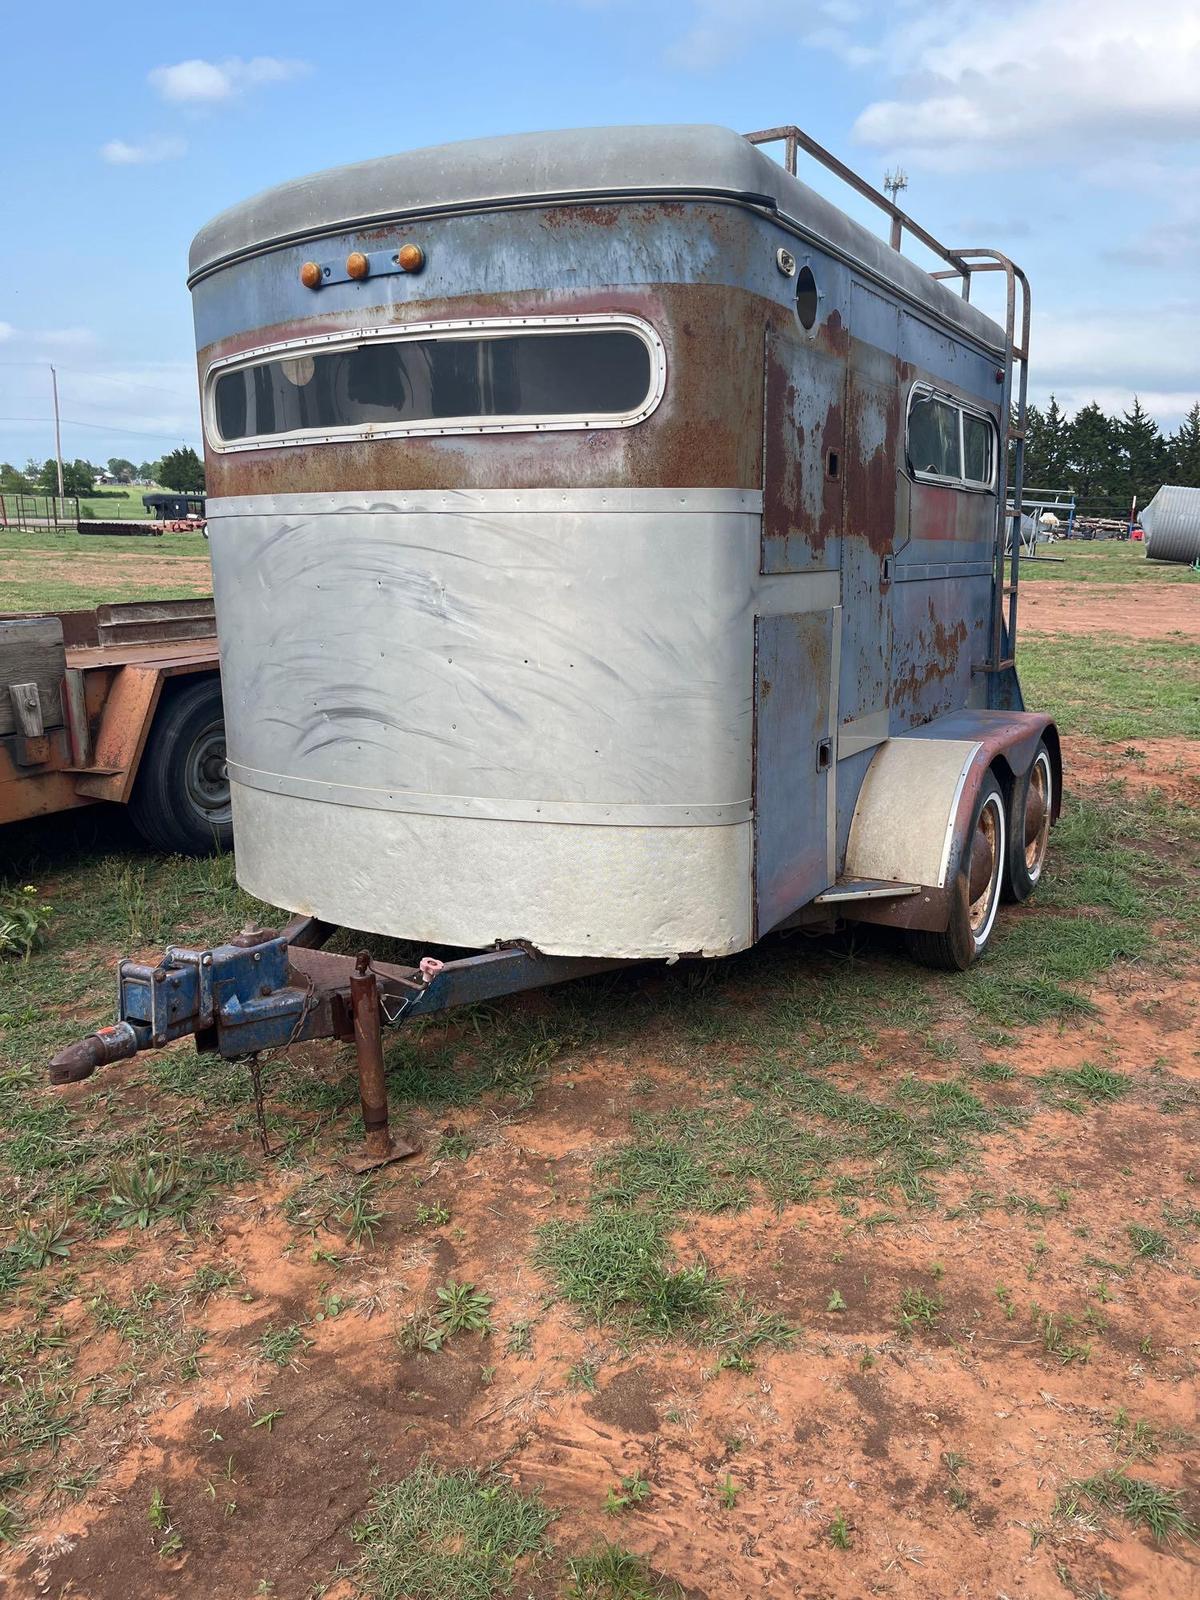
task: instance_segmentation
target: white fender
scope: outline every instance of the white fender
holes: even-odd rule
[[[942,889],[946,884],[960,803],[976,757],[984,747],[979,741],[900,736],[891,739],[874,754],[860,791],[850,827],[844,877],[900,881]]]

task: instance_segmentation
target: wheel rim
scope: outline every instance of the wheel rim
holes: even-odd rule
[[[217,719],[199,733],[191,746],[185,766],[185,782],[187,797],[192,807],[212,827],[230,822],[232,813],[230,787],[226,759],[226,742],[223,722]]]
[[[1031,770],[1026,790],[1024,825],[1024,852],[1026,872],[1031,884],[1039,879],[1047,855],[1051,820],[1052,800],[1052,777],[1048,755],[1041,750]]]
[[[991,793],[986,798],[980,812],[972,839],[968,875],[968,917],[970,929],[977,949],[987,940],[996,914],[1005,844],[1003,807],[999,794]]]

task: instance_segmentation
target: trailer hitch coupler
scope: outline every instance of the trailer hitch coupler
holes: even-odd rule
[[[49,1076],[52,1086],[87,1080],[100,1066],[132,1057],[138,1052],[139,1042],[135,1029],[127,1022],[120,1022],[112,1026],[101,1029],[62,1050],[53,1057],[49,1066]]]
[[[382,1041],[378,984],[367,952],[361,952],[356,959],[355,970],[350,979],[350,994],[357,1062],[361,1109],[365,1132],[366,1159],[356,1164],[360,1170],[366,1170],[418,1152],[417,1146],[404,1139],[393,1139],[389,1127],[389,1115]]]

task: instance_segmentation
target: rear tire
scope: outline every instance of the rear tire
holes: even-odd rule
[[[1006,862],[1006,810],[1003,792],[990,772],[981,786],[957,874],[951,889],[951,917],[946,931],[910,930],[906,936],[910,954],[924,965],[944,970],[964,971],[983,955],[992,934],[1000,902]]]
[[[1014,782],[1008,820],[1008,840],[1004,898],[1012,902],[1022,902],[1030,896],[1040,879],[1048,853],[1049,836],[1055,801],[1055,785],[1053,764],[1045,741],[1039,741],[1032,764],[1026,774]]]
[[[232,844],[232,820],[229,782],[226,770],[225,730],[219,677],[207,676],[180,688],[165,686],[144,751],[129,808],[134,826],[150,845],[167,853],[204,855],[229,849]]]

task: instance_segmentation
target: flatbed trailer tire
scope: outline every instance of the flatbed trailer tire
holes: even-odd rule
[[[200,856],[227,850],[232,846],[232,820],[228,778],[225,767],[225,732],[219,675],[208,675],[179,684],[168,683],[164,688],[140,763],[129,809],[134,825],[149,845],[169,853]]]

